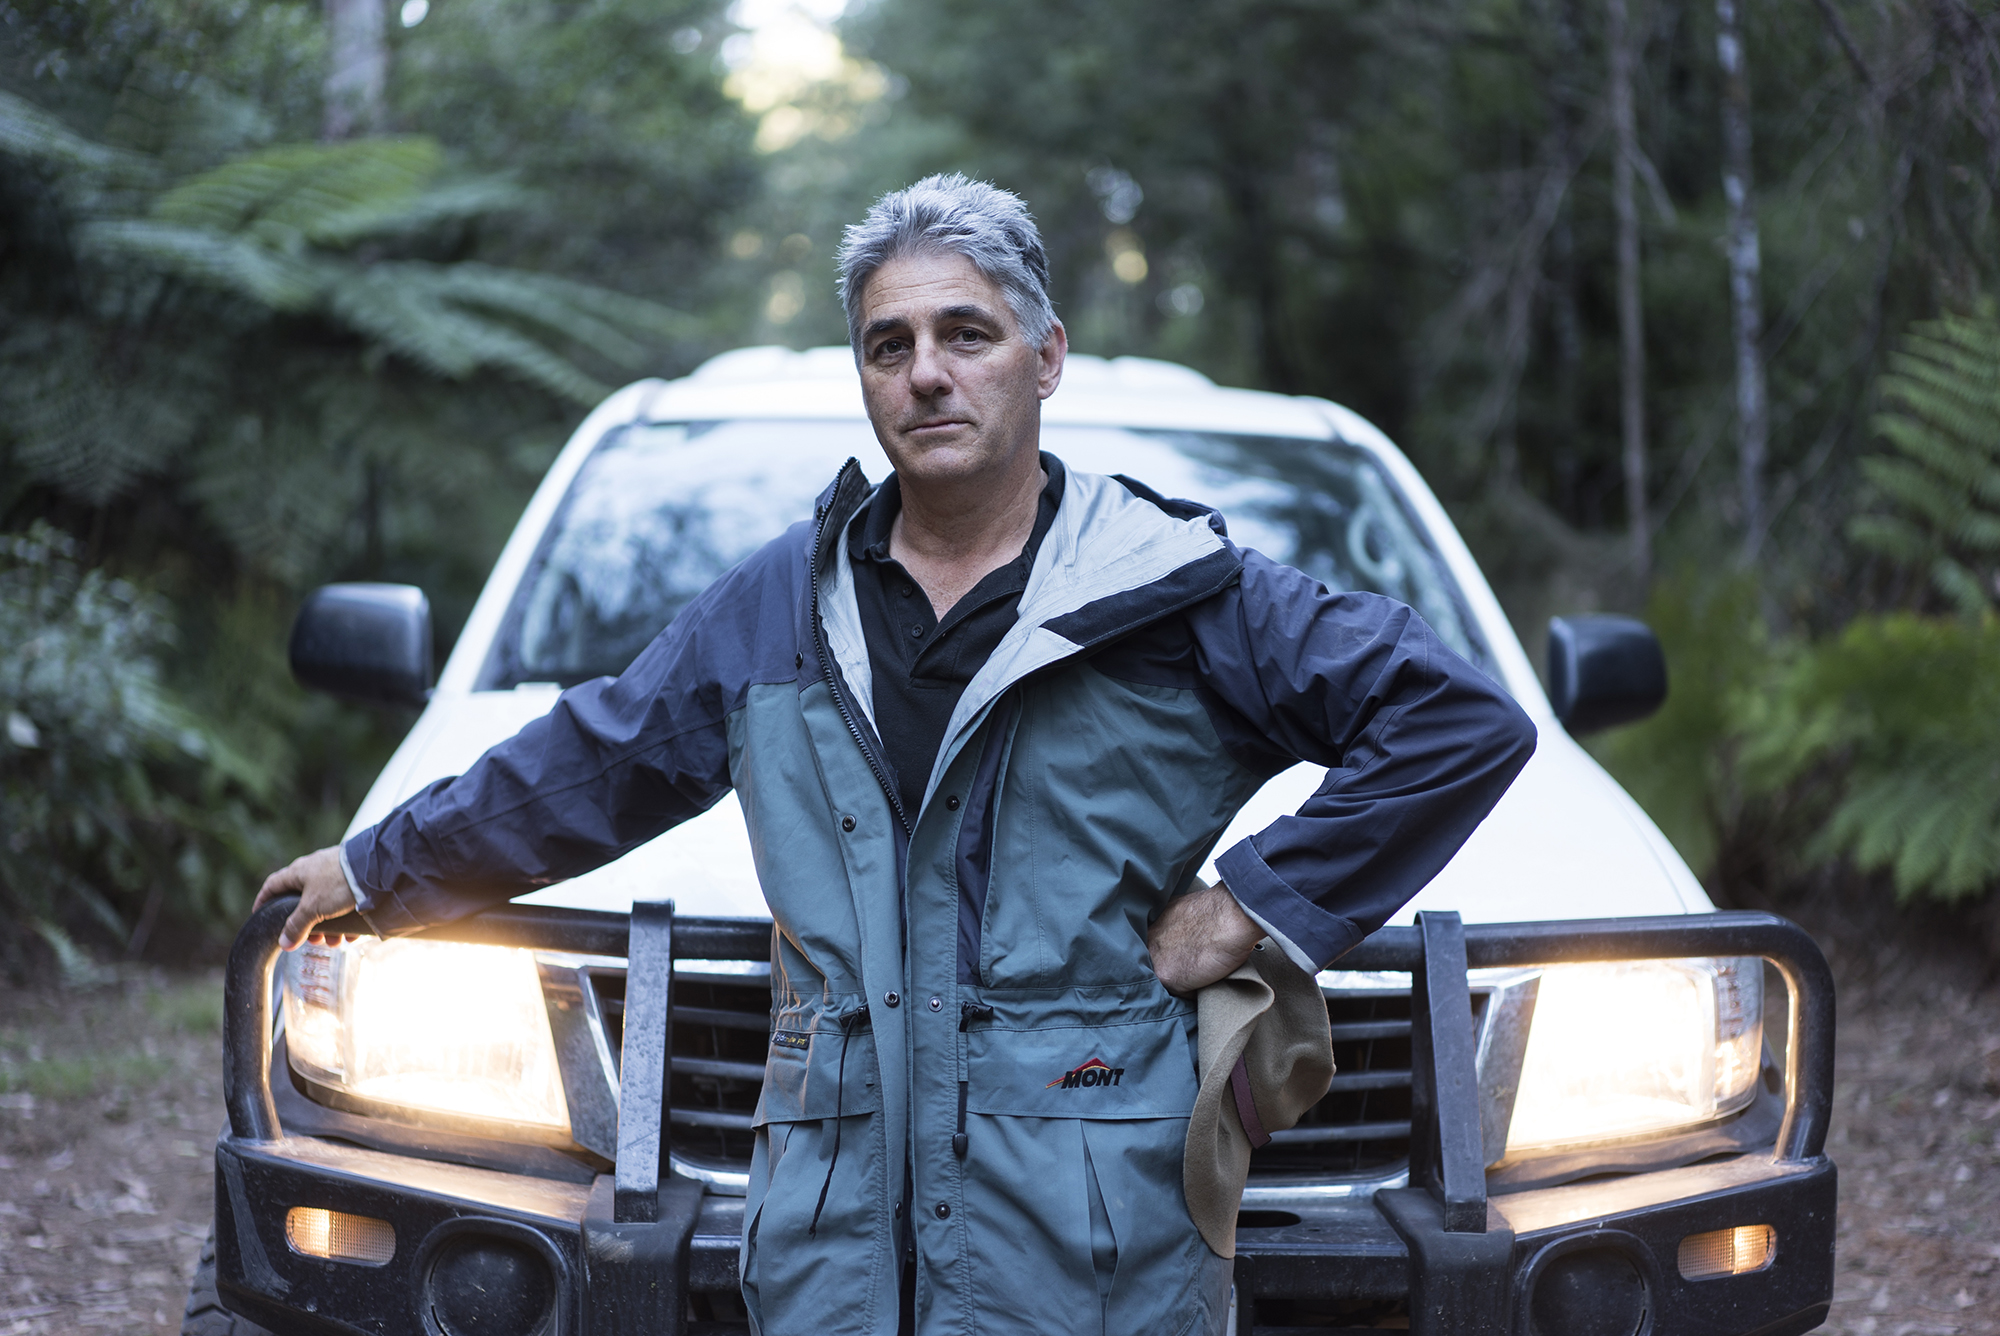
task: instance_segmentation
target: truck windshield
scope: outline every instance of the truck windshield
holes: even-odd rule
[[[514,597],[479,684],[487,690],[544,682],[564,686],[620,671],[713,580],[794,523],[810,521],[814,499],[849,455],[876,481],[889,467],[866,422],[741,421],[631,424],[610,430],[577,473]],[[1458,652],[1489,671],[1487,651],[1432,540],[1379,464],[1367,452],[1340,443],[1279,437],[1045,425],[1042,446],[1075,470],[1124,474],[1167,496],[1194,499],[1222,512],[1234,542],[1303,569],[1334,591],[1371,590],[1408,602]]]

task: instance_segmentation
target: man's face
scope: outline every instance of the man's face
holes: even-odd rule
[[[1059,384],[1067,340],[1058,323],[1039,352],[1027,344],[999,287],[962,256],[948,253],[907,255],[887,263],[870,276],[862,292],[860,374],[868,414],[888,458],[905,484],[948,483],[1002,473],[1025,452],[1031,459],[1039,441],[1039,405]]]

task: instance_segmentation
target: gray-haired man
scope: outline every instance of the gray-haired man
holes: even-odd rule
[[[302,891],[288,941],[357,903],[379,931],[406,931],[586,870],[738,790],[774,921],[773,1026],[742,1244],[743,1296],[765,1336],[841,1333],[1215,1333],[1223,1324],[1232,1268],[1205,1245],[1182,1200],[1181,1160],[1196,1083],[1190,993],[1236,968],[1266,935],[1305,969],[1319,969],[1381,923],[1446,863],[1528,759],[1534,731],[1519,709],[1399,603],[1340,593],[1228,541],[1218,515],[1116,479],[1070,472],[1039,449],[1040,403],[1060,384],[1067,339],[1049,304],[1043,246],[1018,198],[953,175],[884,197],[844,239],[841,285],[868,412],[895,474],[872,487],[850,460],[803,523],[715,582],[618,678],[571,689],[548,716],[362,834],[273,875],[259,898]],[[1302,811],[1221,855],[1222,886],[1200,887],[1193,874],[1237,808],[1272,774],[1300,758],[1330,767],[1327,781]]]

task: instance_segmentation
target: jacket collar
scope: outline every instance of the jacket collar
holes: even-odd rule
[[[1127,634],[1229,587],[1240,577],[1241,555],[1225,535],[1219,514],[1191,503],[1172,503],[1125,479],[1072,471],[1055,522],[1041,548],[1021,600],[1018,620],[968,685],[948,725],[929,786],[934,789],[960,744],[1006,690],[1036,671]]]
[[[1169,500],[1135,481],[1068,470],[1061,503],[1038,552],[1021,599],[1018,619],[967,687],[949,724],[930,783],[934,787],[956,749],[999,696],[1031,673],[1126,634],[1225,589],[1240,577],[1241,559],[1216,512],[1195,503]],[[845,548],[844,533],[871,489],[857,462],[850,458],[817,502],[818,536],[812,559],[820,577],[822,626],[848,692],[872,726],[872,675],[849,562],[832,559]]]

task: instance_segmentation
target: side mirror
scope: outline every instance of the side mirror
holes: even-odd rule
[[[1557,718],[1575,736],[1646,718],[1657,711],[1666,698],[1668,687],[1665,657],[1656,635],[1643,623],[1627,617],[1601,615],[1550,619],[1547,669],[1550,694]]]
[[[291,673],[302,686],[342,698],[373,704],[423,706],[434,678],[430,609],[425,594],[416,587],[396,584],[350,583],[323,586],[308,596],[295,619],[288,644]]]

